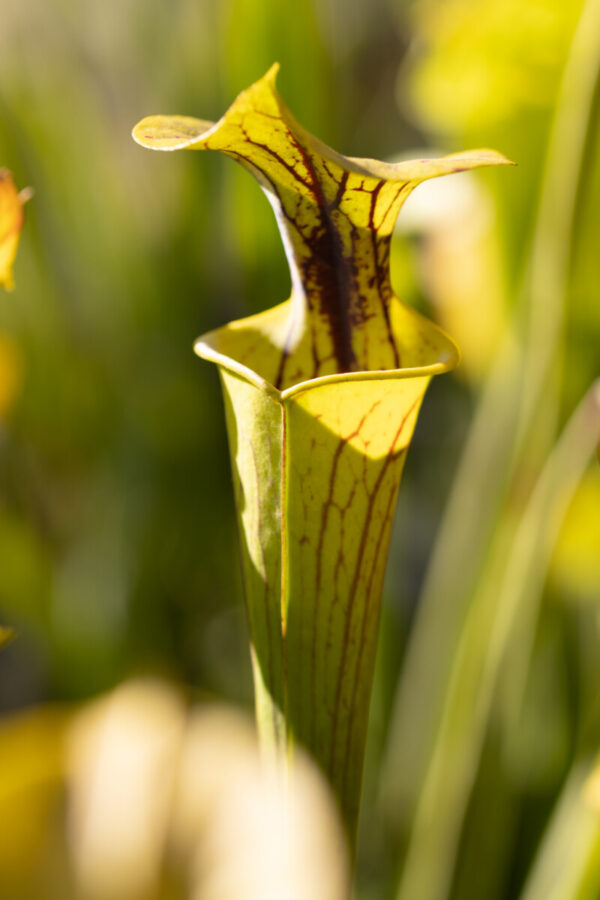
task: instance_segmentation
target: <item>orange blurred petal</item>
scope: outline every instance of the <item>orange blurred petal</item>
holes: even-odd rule
[[[10,172],[6,169],[0,169],[0,286],[12,291],[14,284],[12,269],[18,246],[19,238],[24,220],[23,205],[26,198],[18,192]]]

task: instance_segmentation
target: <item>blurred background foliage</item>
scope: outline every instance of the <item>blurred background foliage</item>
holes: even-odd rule
[[[558,4],[552,0],[322,0],[286,6],[274,0],[72,2],[3,0],[0,32],[0,165],[10,168],[19,187],[34,187],[15,269],[16,291],[0,298],[0,623],[19,633],[0,655],[0,819],[22,825],[0,835],[0,894],[40,897],[23,874],[39,856],[45,896],[68,897],[64,872],[48,848],[48,804],[66,802],[52,786],[64,775],[61,739],[73,701],[85,701],[139,673],[182,683],[195,700],[219,699],[250,706],[251,686],[224,421],[216,373],[193,358],[192,341],[204,331],[285,299],[290,279],[272,214],[256,184],[232,163],[210,155],[145,153],[129,138],[132,125],[148,113],[181,113],[215,120],[238,92],[280,61],[279,90],[301,124],[343,153],[386,159],[491,145],[519,163],[515,170],[456,176],[421,187],[401,216],[393,247],[392,274],[397,294],[443,324],[463,347],[463,366],[431,387],[406,468],[389,563],[365,789],[356,896],[411,900],[597,897],[600,833],[593,761],[600,748],[600,472],[593,458],[598,400],[581,401],[600,372],[600,115],[600,13],[598,0]]]

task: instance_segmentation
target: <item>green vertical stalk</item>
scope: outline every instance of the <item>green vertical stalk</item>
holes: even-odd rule
[[[589,391],[571,418],[543,469],[526,508],[517,522],[506,522],[496,544],[496,555],[471,605],[455,655],[437,740],[417,809],[398,897],[403,900],[415,897],[439,900],[449,894],[454,862],[467,802],[475,777],[500,669],[510,637],[521,618],[528,620],[536,617],[552,549],[567,507],[600,439],[600,380]]]
[[[500,603],[500,588],[512,564],[509,559],[520,552],[512,540],[519,515],[507,500],[520,472],[537,468],[551,445],[558,401],[562,330],[578,200],[583,186],[585,149],[597,115],[600,54],[600,1],[588,0],[574,37],[563,79],[549,146],[533,242],[529,289],[530,321],[527,345],[521,356],[509,334],[489,380],[466,447],[426,581],[399,691],[386,767],[392,803],[401,804],[422,823],[411,831],[405,884],[415,884],[416,866],[440,854],[440,865],[428,864],[432,898],[447,897],[459,837],[478,757],[479,716],[486,720],[489,704],[482,700],[477,680],[479,668],[474,663],[473,682],[462,696],[452,692],[462,658],[480,660],[483,648],[493,654],[495,618],[492,608]],[[540,420],[546,423],[542,445],[536,437]],[[417,708],[421,727],[418,732],[413,725]],[[399,760],[406,760],[406,769],[395,773]],[[452,737],[446,731],[448,721],[454,722]]]

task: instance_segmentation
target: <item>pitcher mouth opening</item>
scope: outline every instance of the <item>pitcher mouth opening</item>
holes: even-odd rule
[[[198,357],[211,362],[251,383],[280,402],[320,386],[338,383],[355,381],[359,382],[417,378],[429,378],[456,368],[460,361],[460,351],[452,339],[435,326],[433,326],[447,341],[447,347],[439,353],[439,357],[437,361],[422,365],[401,367],[396,369],[373,369],[333,373],[301,380],[281,391],[253,369],[236,359],[216,349],[211,340],[221,329],[210,332],[197,338],[194,344],[194,351]]]
[[[362,329],[363,353],[352,369],[343,368],[338,357],[330,351],[334,343],[327,329],[320,329],[320,322],[296,321],[292,298],[265,311],[233,321],[199,337],[193,346],[196,354],[237,375],[280,401],[321,385],[343,382],[376,381],[421,377],[428,378],[455,368],[460,360],[460,351],[450,336],[434,322],[393,296],[390,308],[390,326],[385,337],[366,321]]]

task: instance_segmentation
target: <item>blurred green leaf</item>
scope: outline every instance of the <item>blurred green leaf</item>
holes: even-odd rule
[[[598,39],[600,7],[596,0],[588,0],[577,28],[562,81],[550,140],[539,208],[532,239],[533,261],[523,283],[531,323],[523,340],[516,328],[509,330],[479,404],[429,570],[399,692],[397,712],[388,759],[389,775],[404,828],[408,829],[417,803],[420,837],[410,830],[408,839],[420,848],[404,884],[409,896],[419,877],[430,879],[431,896],[447,896],[468,800],[475,778],[494,688],[487,693],[481,667],[497,671],[495,656],[509,641],[503,624],[513,615],[529,635],[527,647],[531,648],[538,613],[528,618],[528,611],[537,610],[548,563],[547,555],[538,555],[544,543],[537,540],[541,519],[529,520],[539,500],[531,485],[537,471],[554,472],[562,454],[550,456],[561,405],[561,363],[566,336],[565,321],[570,285],[570,261],[578,238],[577,221],[579,202],[589,178],[588,146],[597,126]],[[428,870],[423,861],[431,851],[432,832],[434,828],[439,840],[440,864]],[[498,588],[515,577],[520,585],[518,596],[529,600],[516,603],[513,591]],[[520,644],[521,659],[515,669],[523,672],[528,651]],[[451,745],[457,750],[452,762]]]
[[[600,893],[600,805],[598,801],[598,766],[592,767],[587,759],[576,760],[562,791],[539,848],[520,900],[596,900]]]

